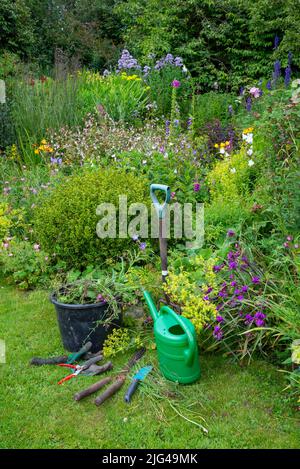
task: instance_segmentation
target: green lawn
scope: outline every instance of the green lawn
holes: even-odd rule
[[[262,361],[253,362],[247,369],[242,369],[220,356],[201,356],[202,377],[199,383],[180,388],[188,402],[194,402],[193,410],[198,410],[205,419],[209,432],[206,436],[198,427],[178,417],[167,401],[160,401],[156,407],[143,392],[137,392],[131,405],[123,403],[123,391],[97,409],[91,396],[77,404],[73,399],[73,393],[100,378],[94,377],[79,377],[61,386],[55,383],[66,372],[58,367],[30,367],[28,363],[32,355],[47,356],[63,353],[53,306],[49,303],[47,293],[38,291],[28,294],[17,292],[14,288],[3,285],[0,289],[0,339],[6,339],[7,363],[0,365],[1,380],[0,385],[0,448],[7,448],[298,448],[300,439],[300,425],[296,415],[291,409],[282,392],[285,384],[283,376],[273,366]],[[148,352],[144,363],[155,362],[155,352]],[[121,356],[116,363],[116,369],[129,359]]]

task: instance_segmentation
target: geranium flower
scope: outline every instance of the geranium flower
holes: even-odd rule
[[[255,99],[260,97],[261,93],[261,90],[259,88],[255,87],[251,87],[249,91],[249,92]]]
[[[260,278],[256,276],[255,276],[253,277],[252,277],[251,281],[253,282],[251,283],[258,284],[260,283]]]
[[[216,326],[215,327],[213,333],[213,337],[217,340],[221,340],[223,336],[223,333],[220,326],[218,325]]]
[[[179,88],[181,84],[180,81],[179,81],[175,79],[171,82],[173,83],[170,85],[174,88]]]
[[[260,311],[258,311],[254,316],[256,326],[259,327],[260,327],[264,326],[265,322],[266,315]]]

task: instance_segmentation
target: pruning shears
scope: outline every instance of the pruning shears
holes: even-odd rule
[[[92,358],[87,361],[81,365],[75,365],[68,363],[61,363],[57,365],[59,366],[69,368],[75,371],[60,380],[57,384],[61,384],[80,374],[86,375],[87,376],[91,376],[99,374],[112,368],[112,364],[113,363],[109,362],[102,366],[95,365],[96,362],[100,361],[103,357],[100,355]]]

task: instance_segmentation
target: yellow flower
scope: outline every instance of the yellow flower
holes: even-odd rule
[[[219,148],[219,144],[217,143],[215,143],[214,146],[215,148]]]
[[[220,142],[220,147],[223,148],[225,147],[225,143],[223,141],[221,144]]]
[[[44,138],[42,141],[41,139],[41,144],[46,145],[47,143],[47,142]]]
[[[39,149],[35,149],[34,152],[35,154],[39,154]]]

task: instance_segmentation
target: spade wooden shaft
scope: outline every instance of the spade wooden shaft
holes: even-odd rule
[[[167,257],[167,239],[164,237],[166,233],[165,232],[164,219],[162,218],[160,219],[159,220],[159,239],[160,253],[161,263],[162,277],[162,281],[165,282],[168,274],[167,268],[168,270]]]

